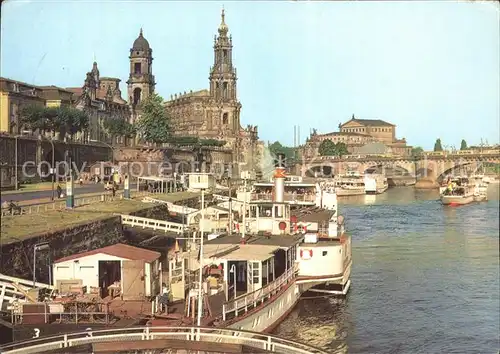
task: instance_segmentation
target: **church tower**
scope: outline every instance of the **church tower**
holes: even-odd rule
[[[127,82],[128,86],[128,93],[129,103],[134,113],[136,110],[138,105],[147,97],[154,92],[155,83],[153,74],[152,73],[152,63],[153,59],[152,54],[152,50],[149,45],[148,41],[144,38],[142,28],[141,28],[139,36],[134,42],[132,47],[130,50],[130,71],[129,78]],[[137,114],[133,114],[134,118]]]
[[[239,132],[240,126],[239,113],[241,106],[237,100],[237,78],[236,69],[233,65],[232,54],[232,38],[228,34],[229,29],[225,22],[225,12],[222,8],[221,18],[221,22],[218,29],[218,35],[214,39],[214,64],[211,68],[209,77],[210,85],[210,96],[218,105],[224,107],[220,120],[217,124],[224,129],[227,129],[235,133]]]

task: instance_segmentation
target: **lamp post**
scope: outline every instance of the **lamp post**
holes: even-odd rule
[[[237,296],[236,279],[236,268],[235,264],[233,264],[230,269],[230,273],[234,274],[233,275],[234,289],[234,298],[238,297]]]
[[[203,292],[203,288],[202,284],[203,280],[203,254],[204,234],[203,236],[204,230],[204,194],[205,190],[203,187],[201,190],[201,212],[200,235],[200,257],[199,280],[199,288],[198,301],[197,322],[197,326],[200,327],[201,325],[201,321],[203,306],[202,307]]]
[[[36,286],[36,255],[37,251],[42,251],[47,250],[50,248],[48,243],[43,243],[39,244],[35,244],[33,252],[33,288],[37,287]],[[49,285],[53,285],[51,283],[51,277],[50,264],[49,266]]]
[[[52,202],[55,198],[54,194],[55,190],[55,149],[54,144],[52,139],[48,139],[46,138],[44,139],[42,135],[40,135],[40,137],[42,140],[47,140],[51,144],[52,152],[51,171],[51,180],[52,184],[51,189],[52,192],[51,197]]]
[[[66,178],[67,178],[66,183],[66,207],[71,210],[74,206],[73,184],[72,165],[72,158],[71,153],[67,150],[65,154],[65,161],[66,163],[69,159],[69,173]]]

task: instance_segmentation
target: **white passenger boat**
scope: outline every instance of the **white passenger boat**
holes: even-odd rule
[[[274,178],[273,201],[252,201],[244,206],[244,217],[239,228],[240,232],[217,236],[206,242],[201,256],[204,271],[203,290],[204,294],[202,318],[205,326],[225,327],[253,331],[270,331],[282,321],[293,308],[304,292],[310,290],[345,295],[349,289],[351,265],[351,239],[344,232],[343,217],[337,215],[337,202],[335,194],[327,193],[318,195],[319,203],[329,208],[303,206],[297,207],[285,201],[285,169],[277,168]],[[179,273],[194,273],[200,265],[198,250],[194,249],[179,254]],[[182,322],[187,324],[196,312],[198,297],[196,287],[189,291],[184,303],[185,311]],[[172,290],[182,297],[186,283],[171,283]],[[152,321],[152,325],[176,324],[172,318],[158,318]]]
[[[364,178],[365,188],[365,193],[368,194],[381,194],[385,192],[388,188],[388,184],[387,179],[386,177],[382,175],[370,174],[366,174]]]
[[[363,177],[358,173],[353,171],[349,171],[346,175],[340,175],[335,177],[335,191],[338,196],[342,196],[361,195],[366,194],[365,187],[365,182]]]

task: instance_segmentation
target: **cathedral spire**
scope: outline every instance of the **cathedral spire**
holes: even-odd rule
[[[221,23],[220,23],[218,31],[220,36],[226,36],[228,31],[228,27],[225,22],[225,12],[224,8],[222,8],[221,15]]]

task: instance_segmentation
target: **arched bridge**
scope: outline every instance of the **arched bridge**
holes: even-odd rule
[[[448,174],[453,173],[474,173],[486,166],[495,165],[500,164],[500,151],[497,152],[484,154],[469,154],[467,155],[459,154],[426,155],[416,158],[391,157],[379,156],[372,156],[360,157],[350,156],[346,158],[341,158],[329,156],[320,156],[308,159],[303,159],[296,164],[296,171],[304,176],[329,176],[346,173],[348,171],[357,171],[362,174],[375,172],[384,174],[388,177],[403,176],[425,177],[432,180],[439,180]]]

